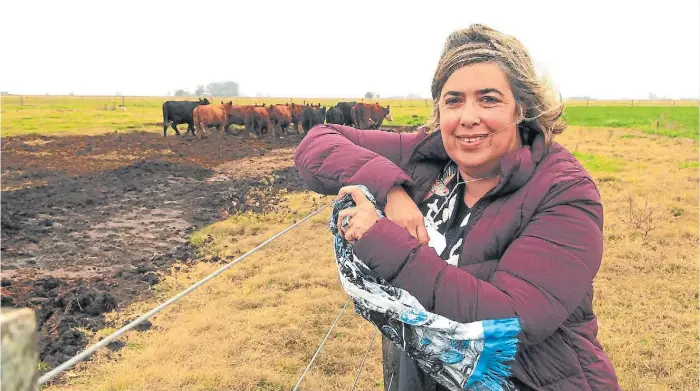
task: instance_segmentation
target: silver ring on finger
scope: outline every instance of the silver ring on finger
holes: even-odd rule
[[[351,216],[348,215],[344,217],[341,223],[341,228],[344,230],[350,227],[351,225]]]

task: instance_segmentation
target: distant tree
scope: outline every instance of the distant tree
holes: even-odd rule
[[[115,93],[115,96],[121,96],[122,95],[121,92],[119,92],[119,91]]]
[[[231,81],[225,81],[223,82],[212,82],[207,85],[206,89],[212,96],[223,97],[233,97],[239,95],[239,87],[238,83]]]
[[[74,96],[74,94],[75,93],[71,92],[67,95],[72,96]]]
[[[201,95],[205,92],[207,92],[204,86],[202,85],[198,85],[195,90],[195,95]]]
[[[649,95],[649,100],[663,100],[667,98],[664,96],[659,95],[653,92],[650,92]]]
[[[183,96],[189,96],[191,95],[188,91],[181,89],[179,89],[175,91],[174,96],[182,97]]]
[[[367,92],[364,97],[368,99],[370,99],[374,98],[374,94],[371,92]]]

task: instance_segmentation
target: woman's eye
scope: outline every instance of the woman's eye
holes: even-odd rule
[[[451,98],[447,98],[445,101],[446,104],[449,105],[458,104],[460,101],[460,99],[455,97]]]
[[[499,102],[500,101],[496,98],[491,96],[483,96],[481,99],[482,102],[489,104],[494,104]]]

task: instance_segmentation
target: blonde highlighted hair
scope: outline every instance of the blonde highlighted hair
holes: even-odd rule
[[[474,24],[467,28],[453,32],[446,40],[433,80],[431,88],[433,103],[432,114],[428,122],[426,131],[430,133],[439,130],[439,110],[440,94],[444,85],[453,72],[466,65],[488,62],[498,64],[506,74],[515,98],[516,104],[524,118],[518,127],[524,143],[529,144],[537,133],[543,133],[546,146],[550,146],[554,135],[562,133],[567,125],[562,117],[563,105],[548,80],[536,74],[533,62],[524,46],[515,38],[504,34],[484,25]]]

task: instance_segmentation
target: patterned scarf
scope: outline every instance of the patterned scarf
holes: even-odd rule
[[[334,236],[334,247],[340,280],[345,292],[353,298],[356,313],[375,325],[390,340],[414,359],[422,370],[450,390],[467,390],[510,391],[516,389],[508,378],[510,374],[509,362],[514,360],[518,343],[517,336],[521,330],[519,320],[515,318],[487,320],[468,323],[459,323],[425,310],[418,300],[405,290],[392,286],[366,266],[353,252],[352,244],[342,239],[337,229],[338,214],[341,210],[356,206],[351,196],[347,195],[334,204],[329,227]],[[455,192],[441,190],[428,195],[426,200],[436,194],[443,199],[437,205],[449,202],[448,196]],[[441,224],[434,224],[434,215],[432,227],[428,229],[431,241],[441,241],[436,235]],[[376,208],[376,201],[366,187],[360,186]],[[377,207],[377,215],[384,217],[383,212]],[[426,216],[426,227],[430,223]],[[442,173],[449,173],[449,167]]]

